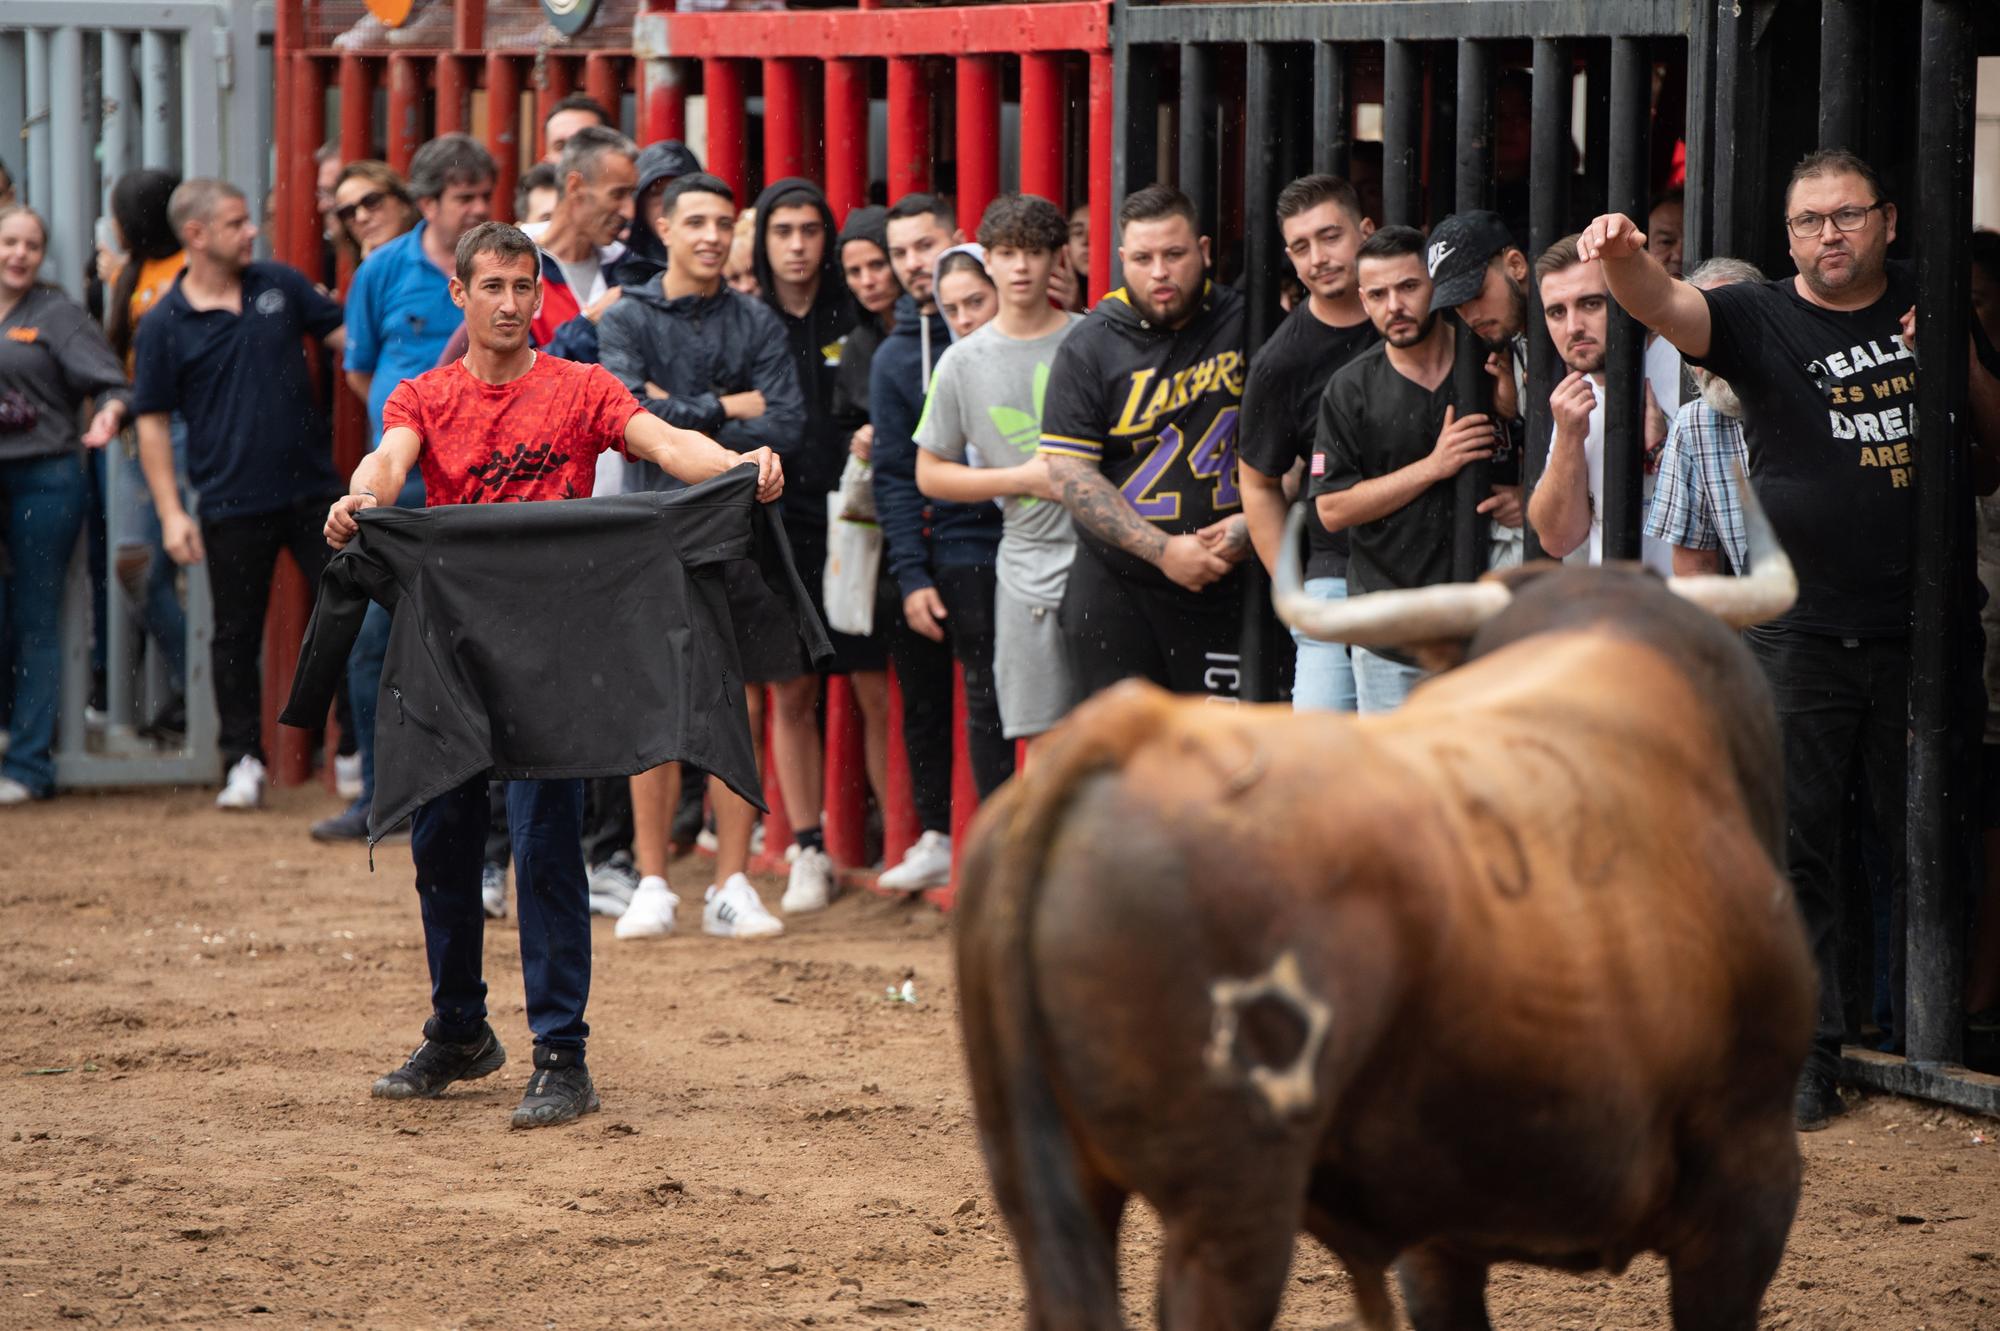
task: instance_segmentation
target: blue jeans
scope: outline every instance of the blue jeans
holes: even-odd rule
[[[0,523],[13,573],[0,581],[0,620],[6,624],[12,652],[12,701],[9,748],[0,764],[0,774],[19,782],[37,797],[48,797],[54,790],[55,768],[51,754],[60,694],[61,670],[60,620],[66,574],[88,506],[88,488],[82,459],[74,453],[0,462]]]
[[[112,514],[119,550],[145,549],[149,557],[142,586],[122,580],[137,612],[141,626],[163,654],[176,694],[184,688],[187,670],[185,613],[179,596],[178,567],[164,550],[160,525],[138,458],[125,454],[114,463],[122,468],[125,499],[119,513]],[[176,474],[184,494],[186,425],[177,413],[170,425]]]
[[[1359,713],[1366,714],[1387,712],[1399,707],[1418,682],[1424,678],[1424,672],[1419,667],[1402,664],[1358,646],[1353,649],[1352,659]]]
[[[391,615],[378,604],[370,603],[350,653],[347,670],[349,704],[355,732],[356,748],[361,761],[363,790],[352,807],[365,810],[371,807],[374,790],[374,740],[379,688],[389,640]],[[411,472],[393,506],[419,510],[426,505],[421,473]]]
[[[1297,648],[1293,694],[1294,710],[1333,710],[1353,712],[1357,706],[1355,678],[1348,646],[1343,643],[1321,641],[1293,629],[1292,636]],[[1318,577],[1305,580],[1304,591],[1310,599],[1323,601],[1344,600],[1346,596],[1346,577]]]
[[[591,975],[591,940],[587,882],[581,847],[583,784],[579,780],[507,782],[507,806],[514,854],[522,965],[528,1023],[538,1045],[582,1049],[589,1032],[584,1017]],[[474,1038],[487,1014],[482,967],[484,916],[481,898],[484,841],[488,824],[487,777],[483,774],[418,807],[412,818],[412,847],[432,988],[433,1018],[425,1029],[428,1037],[461,1044]]]

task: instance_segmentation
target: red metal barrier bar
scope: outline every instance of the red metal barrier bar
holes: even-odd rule
[[[1020,189],[1050,200],[1060,207],[1065,207],[1064,151],[1066,102],[1065,98],[1065,55],[1059,52],[1025,52],[1020,56],[1019,127]]]
[[[343,160],[350,161],[371,157],[374,153],[370,132],[372,97],[371,63],[360,55],[344,54],[339,59],[338,82],[340,97],[340,143]]]
[[[889,673],[887,720],[888,744],[888,808],[883,812],[884,828],[883,864],[888,867],[899,863],[922,832],[912,793],[912,778],[904,736],[904,708],[899,679],[892,663]]]
[[[840,57],[827,59],[824,65],[825,189],[836,223],[843,226],[850,210],[865,203],[868,172],[868,67],[862,60]]]
[[[641,143],[650,143],[665,139],[685,140],[685,85],[680,62],[665,58],[646,58],[641,65],[641,105],[639,119]]]
[[[1111,195],[1111,167],[1115,130],[1113,114],[1113,59],[1110,51],[1093,51],[1089,58],[1089,135],[1090,275],[1088,294],[1093,301],[1112,288],[1112,242],[1113,202]]]
[[[951,810],[952,878],[944,887],[929,890],[925,895],[943,909],[949,910],[954,901],[959,865],[967,844],[967,831],[979,805],[979,795],[970,760],[969,725],[963,666],[954,660],[953,668]]]
[[[922,56],[897,56],[888,61],[888,146],[887,191],[891,203],[911,192],[929,190],[931,177],[930,116],[930,96]]]
[[[520,71],[515,59],[499,54],[489,54],[486,59],[485,81],[487,121],[486,146],[497,164],[492,213],[494,220],[512,221],[514,195],[519,173]]]
[[[597,52],[586,56],[584,64],[585,91],[588,95],[611,111],[615,119],[620,115],[623,85],[617,58],[606,52]]]
[[[469,85],[465,60],[459,56],[447,54],[437,58],[434,80],[434,135],[462,132],[468,123],[467,108]]]
[[[548,152],[543,128],[555,105],[573,91],[573,71],[570,62],[545,52],[535,65],[535,122],[533,150],[536,160],[540,160]]]
[[[767,182],[788,177],[806,175],[808,170],[803,135],[803,94],[801,70],[797,61],[785,59],[765,59],[763,63],[764,126],[764,177]]]
[[[458,52],[479,52],[485,47],[485,0],[455,0],[453,7],[453,45]]]
[[[991,55],[962,55],[956,59],[956,93],[957,213],[968,236],[972,236],[985,209],[999,191],[1000,111],[1000,80],[999,57]]]
[[[734,58],[713,57],[703,60],[703,72],[708,144],[708,171],[729,183],[741,198],[747,189],[746,96],[742,61]]]
[[[303,20],[300,0],[279,0],[274,12],[275,44],[273,104],[276,147],[274,190],[274,233],[271,239],[275,254],[281,261],[290,262],[295,250],[296,221],[300,212],[299,179],[294,168],[298,159],[297,86],[305,67],[298,57],[289,54],[302,44]]]
[[[822,58],[835,51],[844,58],[905,56],[915,54],[1017,54],[1024,51],[1108,51],[1110,5],[1092,0],[1069,0],[1060,3],[925,9],[871,9],[818,11],[669,13],[664,15],[671,52],[682,57],[753,56],[764,58]]]
[[[827,679],[823,827],[827,853],[840,867],[866,867],[865,842],[867,791],[866,743],[864,725],[848,676],[835,674]]]
[[[411,158],[423,140],[423,104],[425,91],[423,74],[417,58],[406,53],[397,53],[388,58],[388,91],[387,162],[396,172],[407,177]]]

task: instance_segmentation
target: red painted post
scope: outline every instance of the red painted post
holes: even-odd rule
[[[455,51],[463,53],[472,53],[482,51],[485,45],[485,0],[455,0],[453,7],[453,35],[452,44]]]
[[[1000,119],[1000,84],[999,57],[991,55],[961,55],[956,62],[956,88],[957,214],[968,235],[974,234],[981,215],[999,191]]]
[[[1020,124],[1019,135],[1020,183],[1021,192],[1037,195],[1065,208],[1064,154],[1066,106],[1064,56],[1058,52],[1030,52],[1020,56]]]
[[[1091,232],[1089,296],[1092,300],[1111,289],[1113,201],[1111,197],[1111,165],[1115,128],[1113,114],[1113,60],[1110,51],[1092,52],[1089,58],[1089,149],[1090,167],[1088,181]]]
[[[686,135],[685,120],[686,91],[680,62],[667,58],[649,59],[643,61],[640,124],[640,140],[647,144],[666,139],[684,140]]]
[[[609,53],[597,52],[587,56],[584,63],[586,92],[592,98],[611,111],[615,118],[620,114],[623,84],[617,59]]]
[[[285,262],[292,262],[295,252],[295,215],[299,212],[296,164],[300,154],[299,126],[290,113],[295,107],[296,83],[302,69],[295,54],[302,46],[303,16],[299,0],[279,0],[274,12],[274,98],[276,145],[274,192],[274,232],[272,239],[275,253]]]
[[[358,55],[346,53],[339,57],[340,143],[343,160],[350,161],[376,156],[371,130],[371,115],[373,84],[370,61]]]
[[[448,54],[437,57],[434,78],[434,135],[441,135],[463,131],[467,124],[467,104],[469,87],[465,62],[461,57]]]
[[[863,723],[848,676],[835,674],[827,679],[823,827],[828,855],[842,868],[865,867],[865,836],[867,796],[866,741]]]
[[[290,112],[285,129],[289,136],[290,149],[280,161],[278,215],[281,220],[281,253],[284,261],[304,272],[314,274],[319,262],[320,226],[315,203],[316,173],[311,169],[312,155],[325,139],[325,65],[302,54],[293,54],[282,63],[291,70],[288,88]]]
[[[824,177],[827,196],[837,224],[844,225],[849,212],[865,202],[868,171],[868,67],[863,60],[850,58],[828,58],[824,64],[825,173]]]
[[[888,60],[888,152],[887,193],[892,203],[910,192],[928,191],[931,182],[930,97],[922,57],[897,55]]]
[[[972,772],[969,750],[969,718],[966,700],[963,666],[955,661],[953,691],[953,752],[951,801],[952,881],[944,887],[926,892],[927,897],[942,908],[949,909],[953,903],[959,866],[966,846],[966,833],[979,805],[977,785]]]
[[[387,162],[398,174],[407,175],[411,158],[423,140],[422,114],[424,91],[424,80],[416,58],[407,53],[390,55],[388,62],[388,93]]]
[[[761,783],[768,808],[763,820],[764,848],[762,856],[753,856],[753,870],[759,872],[788,873],[785,851],[791,844],[792,834],[777,765],[774,722],[775,692],[765,689],[763,707],[764,727]]]
[[[543,128],[555,104],[573,92],[573,71],[570,63],[546,52],[537,63],[535,82],[536,120],[533,149],[537,162],[546,155],[547,148]]]
[[[746,97],[742,62],[738,59],[717,57],[703,60],[703,75],[707,120],[707,166],[709,171],[731,185],[741,197],[747,190]]]
[[[892,664],[889,674],[887,729],[888,733],[888,807],[884,812],[884,835],[883,864],[888,867],[899,863],[921,833],[913,795],[913,785],[904,738],[904,709],[898,677]]]
[[[521,82],[519,67],[515,60],[502,54],[490,53],[486,58],[487,148],[497,163],[492,212],[494,220],[512,221],[513,201],[520,169],[519,131]]]
[[[807,168],[803,133],[802,78],[798,61],[772,58],[763,60],[764,124],[764,174],[766,182],[806,174]]]

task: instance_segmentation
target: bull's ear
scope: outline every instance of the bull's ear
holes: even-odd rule
[[[1411,645],[1405,649],[1413,656],[1419,666],[1428,673],[1435,674],[1452,669],[1463,663],[1466,657],[1468,642],[1464,639],[1441,639]]]

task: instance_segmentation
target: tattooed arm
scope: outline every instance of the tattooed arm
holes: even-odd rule
[[[1197,591],[1227,574],[1234,563],[1207,548],[1198,536],[1190,534],[1167,536],[1147,522],[1105,477],[1097,464],[1087,459],[1044,453],[1059,498],[1077,523],[1100,540],[1156,566],[1171,580],[1190,591]]]

